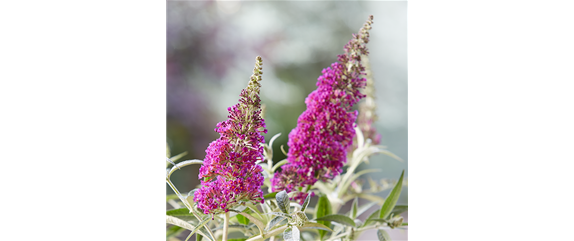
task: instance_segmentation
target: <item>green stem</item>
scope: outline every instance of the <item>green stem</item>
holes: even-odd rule
[[[224,217],[223,232],[223,236],[222,241],[227,241],[228,234],[229,218],[229,212],[226,212]]]

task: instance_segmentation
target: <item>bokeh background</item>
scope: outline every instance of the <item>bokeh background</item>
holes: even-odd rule
[[[279,147],[286,144],[288,134],[296,125],[298,116],[306,109],[304,101],[307,95],[317,88],[315,84],[323,69],[336,61],[337,55],[343,53],[343,46],[361,27],[369,15],[375,15],[369,45],[371,66],[375,83],[378,120],[375,127],[382,136],[381,143],[405,161],[399,162],[387,156],[379,155],[371,157],[369,165],[363,164],[359,169],[378,168],[384,171],[370,175],[376,180],[383,178],[398,178],[403,168],[408,179],[407,78],[407,1],[366,2],[307,2],[179,1],[175,2],[167,1],[167,43],[166,47],[167,91],[167,141],[174,155],[185,151],[189,152],[183,159],[203,159],[208,144],[220,136],[213,130],[217,123],[226,120],[227,108],[237,103],[240,91],[247,85],[257,54],[263,57],[263,70],[261,94],[262,103],[266,105],[265,121],[269,131],[265,136],[267,143],[274,134],[283,133],[274,144],[274,162],[285,158]],[[194,165],[175,172],[172,176],[173,181],[180,191],[186,192],[198,185],[198,166]],[[394,240],[408,239],[405,232],[393,230],[390,234]],[[404,187],[398,203],[408,204],[408,187]],[[362,239],[377,239],[373,230],[364,234]],[[167,194],[173,193],[166,184]],[[387,195],[387,191],[378,194],[383,197]]]

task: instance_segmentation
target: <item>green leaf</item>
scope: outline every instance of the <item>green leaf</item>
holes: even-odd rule
[[[185,230],[185,229],[179,226],[174,225],[167,229],[166,231],[166,239],[169,239],[170,237],[174,237],[178,235]]]
[[[316,213],[316,218],[320,218],[327,215],[332,214],[332,208],[329,200],[326,195],[321,195],[316,206],[316,210],[315,215]],[[331,223],[327,220],[323,221],[317,221],[318,224],[322,224],[326,226],[327,227],[329,227]],[[323,238],[326,233],[324,230],[319,230],[320,239],[324,239]]]
[[[369,203],[365,205],[364,205],[358,209],[357,213],[357,217],[364,213],[366,211],[377,203],[373,202],[371,202]]]
[[[358,198],[355,198],[352,204],[350,215],[350,218],[354,220],[355,218],[356,220],[358,209]]]
[[[355,222],[350,218],[346,216],[338,214],[329,214],[331,215],[326,215],[318,218],[315,220],[320,221],[332,221],[349,226],[354,227],[355,227]]]
[[[305,223],[302,227],[301,225],[301,229],[320,229],[317,231],[321,232],[330,231],[328,232],[333,232],[333,230],[326,226],[320,223],[316,223],[308,222],[309,223]]]
[[[308,193],[306,198],[302,206],[301,212],[302,211],[303,213],[306,209],[310,201],[311,195],[312,194]]]
[[[386,231],[382,229],[378,229],[377,234],[379,241],[389,241],[391,240],[390,237]]]
[[[377,218],[380,214],[380,209],[377,210],[370,214],[369,217],[366,219],[364,224],[363,225],[364,228],[368,223],[372,222],[370,221],[369,220]]]
[[[249,224],[249,219],[248,219],[244,216],[240,214],[237,214],[236,216],[237,218],[239,223],[242,224],[246,225]]]
[[[188,237],[188,238],[194,234],[201,228],[211,220],[211,217],[210,216],[206,216],[198,225],[190,234]]]
[[[190,230],[194,230],[196,227],[185,221],[181,219],[167,215],[166,216],[166,223],[174,225]],[[205,233],[201,232],[197,232],[200,233],[200,234],[205,236]]]
[[[400,195],[402,189],[402,185],[404,173],[404,169],[397,183],[393,189],[391,191],[385,200],[384,204],[382,206],[380,213],[380,218],[385,219],[389,216],[396,204]]]
[[[286,218],[290,217],[289,215],[281,212],[268,212],[270,213],[265,213],[269,215],[279,216],[286,217]]]
[[[263,229],[264,231],[265,225],[262,221],[244,212],[240,213],[240,214],[247,218],[253,223],[257,226],[260,232],[260,234],[263,234]]]
[[[266,229],[264,230],[267,231],[273,228],[273,227],[281,222],[286,219],[286,217],[278,216],[277,216],[273,218],[269,223]]]
[[[396,205],[391,212],[391,214],[392,212],[395,216],[400,214],[406,211],[408,211],[408,205]]]
[[[271,192],[273,193],[269,193],[264,195],[264,199],[271,199],[276,197],[277,192]]]
[[[401,226],[408,226],[408,223],[402,223]]]
[[[387,219],[373,218],[371,219],[367,219],[367,221],[374,222],[382,222],[384,223],[389,221]]]
[[[292,228],[290,227],[286,229],[283,233],[283,239],[286,241],[292,241],[293,239]]]
[[[284,146],[282,145],[281,144],[280,148],[284,155],[287,156],[288,156],[287,152],[284,150]]]
[[[176,195],[178,194],[170,194],[166,196],[166,201],[173,200],[171,199],[176,199],[180,198]]]
[[[287,214],[289,214],[289,210],[290,205],[289,198],[286,191],[284,190],[276,194],[276,200],[281,211]]]
[[[193,216],[192,212],[191,214],[189,210],[190,209],[184,208],[180,208],[178,209],[167,210],[166,212],[166,215],[175,216]]]

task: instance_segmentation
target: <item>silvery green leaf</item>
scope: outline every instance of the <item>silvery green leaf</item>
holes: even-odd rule
[[[277,193],[276,197],[275,197],[279,207],[283,213],[289,214],[289,209],[290,205],[289,198],[286,191],[284,190],[278,193]]]
[[[355,227],[355,222],[350,218],[346,216],[338,214],[329,214],[331,215],[326,215],[318,218],[315,220],[320,221],[332,221],[349,226],[354,227]]]
[[[306,209],[310,201],[311,195],[309,192],[302,206],[301,210],[303,213]]]
[[[368,220],[374,219],[378,217],[380,213],[380,209],[377,210],[370,214],[368,218],[366,219],[364,225],[363,223],[363,227],[370,223],[371,221]]]
[[[263,229],[264,231],[265,225],[262,221],[244,212],[240,213],[240,214],[247,218],[253,223],[257,226],[260,232],[260,234],[263,234]]]
[[[364,205],[358,209],[357,213],[357,217],[366,211],[371,207],[376,204],[375,202],[371,202],[369,203]]]
[[[283,239],[286,241],[293,241],[293,239],[292,228],[290,227],[286,229],[283,233]]]
[[[350,218],[355,219],[357,217],[358,207],[358,198],[355,198],[352,204],[352,205],[350,213]]]
[[[269,212],[271,213],[267,213],[265,214],[279,216],[288,218],[291,217],[287,214],[280,212]]]
[[[292,239],[295,241],[300,241],[300,233],[299,229],[295,226],[293,226],[292,229]]]
[[[272,228],[276,225],[280,223],[281,222],[287,218],[282,216],[281,216],[277,216],[273,218],[269,223],[266,229],[264,230],[266,231],[270,230]]]
[[[378,236],[379,241],[389,241],[391,240],[388,234],[385,230],[381,229],[378,229],[377,234],[377,238]]]
[[[196,227],[187,222],[183,220],[172,216],[166,215],[166,223],[174,225],[190,230],[194,230]],[[197,232],[205,236],[205,235],[206,234],[201,231]]]
[[[396,204],[400,195],[402,189],[402,185],[404,174],[404,169],[398,181],[398,182],[388,195],[381,209],[380,216],[378,216],[382,219],[386,219],[389,216]]]
[[[309,223],[305,223],[305,224],[299,228],[303,229],[319,229],[319,232],[324,231],[328,231],[332,232],[334,230],[332,230],[328,227],[320,223],[307,222]]]
[[[408,211],[408,205],[395,205],[395,206],[391,212],[391,214],[392,212],[395,216],[400,214],[406,211]]]

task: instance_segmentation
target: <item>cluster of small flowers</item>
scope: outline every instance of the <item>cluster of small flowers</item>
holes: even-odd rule
[[[246,89],[241,91],[239,103],[229,108],[228,120],[218,123],[215,131],[220,134],[220,138],[212,142],[207,149],[203,165],[200,169],[199,177],[203,186],[194,193],[194,200],[205,214],[215,214],[228,211],[233,204],[237,204],[241,201],[254,201],[264,203],[263,194],[261,190],[264,180],[262,173],[263,169],[257,163],[263,160],[263,148],[264,138],[261,133],[267,133],[265,122],[261,117],[261,106],[259,97],[262,65],[261,57],[257,56],[254,72]]]
[[[344,46],[345,54],[338,56],[338,61],[322,71],[323,75],[318,78],[317,89],[306,98],[307,109],[298,119],[297,127],[290,132],[288,144],[289,148],[288,157],[288,163],[282,166],[282,171],[275,174],[271,181],[273,191],[284,190],[291,192],[296,188],[314,184],[318,180],[331,179],[342,172],[342,168],[346,160],[347,150],[353,142],[355,121],[357,117],[357,111],[351,111],[352,106],[365,96],[360,92],[360,88],[365,87],[364,68],[361,64],[361,55],[368,55],[366,45],[369,37],[368,30],[371,29],[372,15],[361,29],[358,35],[353,34],[353,38]],[[294,199],[298,197],[307,195],[297,195]]]
[[[374,81],[370,69],[370,65],[368,56],[362,56],[362,61],[365,68],[366,84],[364,91],[366,96],[365,101],[359,104],[359,115],[357,118],[357,123],[365,138],[371,139],[372,143],[376,145],[380,143],[381,139],[381,135],[377,133],[377,131],[373,124],[377,119],[376,110]]]

